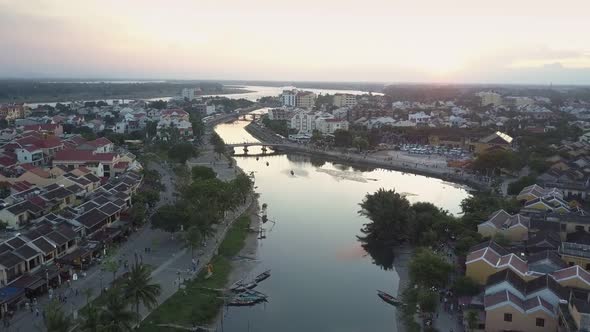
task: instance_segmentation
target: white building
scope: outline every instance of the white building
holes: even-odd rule
[[[340,119],[332,118],[318,118],[315,122],[315,128],[323,134],[333,134],[337,130],[348,130],[349,126],[348,121]]]
[[[341,107],[343,108],[339,108],[333,111],[332,112],[335,118],[342,119],[348,119],[349,115],[350,109],[346,107]]]
[[[486,91],[488,92],[480,92],[476,94],[481,98],[481,105],[484,106],[490,105],[498,106],[502,105],[502,96],[499,94],[495,92],[491,91]]]
[[[416,113],[410,114],[408,115],[408,119],[409,121],[417,124],[420,123],[428,123],[431,117],[425,113],[423,112],[418,112]]]
[[[333,105],[339,107],[354,107],[357,103],[356,96],[351,94],[335,94],[333,98]]]
[[[297,110],[294,114],[289,123],[290,129],[295,129],[299,133],[307,133],[311,134],[315,128],[315,120],[316,118],[314,114],[308,111],[302,110]]]
[[[280,99],[283,106],[290,107],[294,107],[296,106],[296,102],[297,90],[284,90],[282,94],[280,95]]]
[[[181,97],[190,101],[195,99],[195,89],[193,88],[183,88],[181,92]]]
[[[268,112],[268,118],[271,120],[287,120],[288,118],[288,112],[286,108],[273,108],[275,109],[270,109]]]

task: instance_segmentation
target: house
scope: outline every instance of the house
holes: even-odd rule
[[[563,199],[563,193],[556,188],[547,188],[547,189],[536,184],[533,184],[522,189],[516,197],[518,201],[522,201],[524,202],[539,198],[542,198],[547,196],[551,196],[558,197]]]
[[[97,177],[109,177],[114,175],[111,171],[114,165],[119,162],[119,155],[115,153],[97,153],[93,151],[83,150],[64,150],[56,153],[53,162],[53,166],[63,166],[73,168],[77,168],[81,166],[84,166],[92,171]]]
[[[522,331],[544,331],[556,331],[558,326],[556,308],[539,296],[527,300],[523,300],[508,290],[504,290],[494,294],[486,295],[484,299],[484,304],[486,313],[485,330],[487,332]]]
[[[511,215],[503,210],[498,210],[491,215],[489,219],[478,225],[478,232],[484,237],[489,237],[493,238],[497,234],[501,234],[512,242],[518,242],[527,240],[528,236],[529,223],[530,219],[519,214]]]
[[[475,151],[476,154],[480,154],[485,152],[489,149],[494,147],[502,149],[507,150],[511,149],[513,138],[508,135],[498,131],[485,137],[474,143]]]
[[[514,254],[509,252],[491,240],[490,241],[482,243],[471,248],[466,260],[466,275],[475,281],[480,284],[485,284],[489,276],[507,268],[512,270],[526,280],[540,275],[530,271],[527,262],[523,259]]]
[[[562,199],[555,195],[551,195],[540,198],[536,198],[528,201],[524,204],[523,208],[528,210],[532,210],[549,212],[566,213],[570,212],[570,208],[569,204]]]
[[[114,143],[104,137],[101,137],[91,141],[87,141],[80,144],[75,148],[78,150],[85,150],[92,151],[96,153],[110,153],[114,152]]]
[[[15,229],[20,229],[29,224],[31,220],[37,218],[42,214],[43,208],[27,200],[21,202],[7,207],[0,211],[0,220],[6,223],[8,228]]]
[[[60,124],[39,124],[37,125],[27,125],[23,126],[23,130],[26,132],[28,131],[32,131],[49,135],[58,136],[62,136],[63,134],[63,126]]]
[[[317,118],[315,128],[323,134],[333,134],[337,130],[348,130],[349,126],[349,121],[332,118]]]

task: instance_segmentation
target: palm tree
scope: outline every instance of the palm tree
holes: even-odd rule
[[[139,314],[139,306],[141,303],[150,310],[157,305],[157,298],[161,292],[161,286],[158,284],[151,284],[151,278],[150,271],[146,266],[136,263],[132,268],[129,275],[129,278],[125,280],[122,287],[126,298],[132,300],[135,305],[137,319],[139,324],[141,317]]]
[[[56,301],[54,301],[46,306],[44,316],[43,322],[47,331],[48,332],[68,332],[73,328],[72,322],[62,309],[60,304]]]
[[[99,317],[100,324],[99,324],[101,332],[122,332],[131,331],[136,320],[136,313],[128,309],[128,303],[127,299],[119,288],[112,288],[107,292],[104,306],[100,312]]]
[[[81,311],[81,316],[78,328],[80,331],[87,332],[99,332],[100,320],[100,316],[101,312],[99,308],[89,302],[86,307]]]

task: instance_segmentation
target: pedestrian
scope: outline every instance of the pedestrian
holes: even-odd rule
[[[36,312],[36,317],[39,317],[39,310],[37,307]]]

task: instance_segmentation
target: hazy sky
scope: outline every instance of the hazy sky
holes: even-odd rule
[[[14,0],[0,0],[0,77],[133,78],[308,80],[382,81],[387,82],[472,82],[560,84],[590,84],[590,0],[584,0],[353,0]]]

